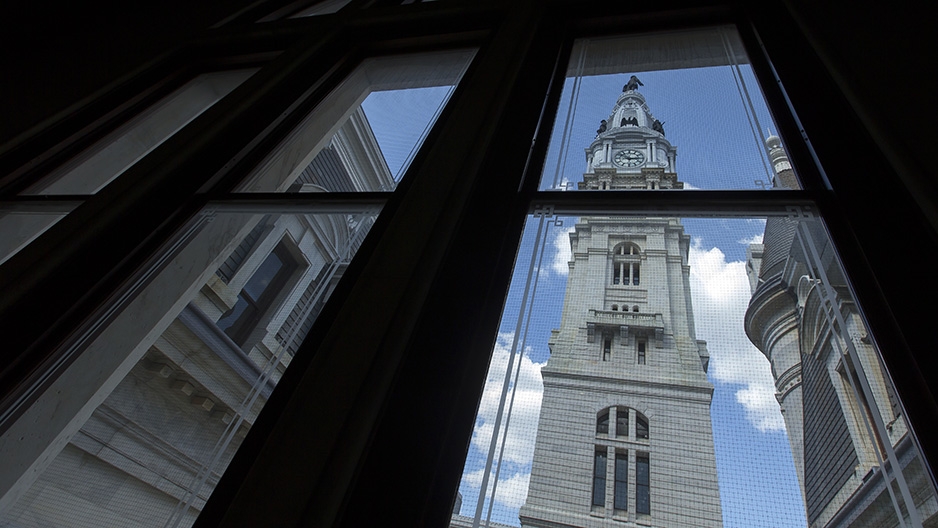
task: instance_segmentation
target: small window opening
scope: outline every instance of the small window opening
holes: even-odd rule
[[[650,514],[650,491],[649,458],[647,454],[639,454],[636,458],[636,511],[640,514]]]
[[[614,509],[622,511],[628,511],[628,453],[616,453],[615,458],[615,472],[614,495]]]
[[[594,455],[594,470],[593,477],[592,506],[605,507],[606,469],[606,463],[607,455],[604,448],[597,448]]]
[[[611,309],[613,310],[611,311],[618,311],[618,305],[614,304],[613,304]]]
[[[604,336],[603,341],[603,361],[609,361],[611,357],[611,347],[612,341],[611,336]]]
[[[646,364],[646,347],[647,343],[645,339],[637,340],[637,360],[638,364],[642,364],[642,365]]]
[[[609,409],[606,409],[600,413],[598,417],[597,422],[596,430],[597,434],[608,434],[609,428]]]
[[[649,428],[647,420],[641,416],[636,416],[636,438],[641,439],[649,439]]]
[[[632,307],[632,311],[636,313],[639,312],[639,307],[636,305]]]
[[[616,410],[616,437],[627,437],[629,433],[629,409],[624,407],[618,407]]]

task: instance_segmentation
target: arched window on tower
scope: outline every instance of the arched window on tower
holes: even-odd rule
[[[646,446],[642,451],[632,449],[626,444],[622,444],[621,439],[633,442],[648,439],[648,420],[643,414],[629,407],[617,405],[605,408],[597,413],[597,435],[594,448],[594,468],[591,495],[591,505],[596,508],[594,512],[605,506],[607,495],[610,491],[613,498],[613,508],[620,512],[630,511],[630,501],[637,514],[650,514],[650,473],[649,460],[650,454]],[[609,462],[613,462],[613,479],[607,479],[607,467]],[[615,424],[614,435],[610,435],[610,421]],[[630,421],[635,421],[634,429],[630,431]],[[636,487],[629,486],[630,476]],[[630,459],[634,461],[634,465],[630,464]]]
[[[641,249],[635,244],[630,242],[625,242],[616,246],[613,250],[613,272],[612,283],[615,285],[639,285],[640,279]]]

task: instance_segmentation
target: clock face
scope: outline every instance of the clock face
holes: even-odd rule
[[[627,167],[635,167],[641,165],[644,161],[644,156],[642,152],[632,149],[627,149],[618,152],[614,158],[615,163],[620,166]]]

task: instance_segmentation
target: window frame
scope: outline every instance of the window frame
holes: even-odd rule
[[[312,104],[363,55],[413,49],[440,49],[461,38],[507,54],[500,60],[484,56],[472,67],[481,78],[471,86],[497,88],[502,79],[493,72],[508,72],[510,80],[493,94],[522,104],[486,109],[499,119],[470,127],[461,135],[467,139],[482,131],[497,139],[467,173],[472,179],[465,202],[456,202],[447,217],[468,220],[482,217],[485,186],[507,210],[482,225],[501,224],[496,241],[485,244],[479,234],[447,224],[439,229],[453,252],[429,252],[401,265],[426,276],[427,288],[398,318],[416,337],[376,346],[372,362],[397,374],[394,383],[380,376],[360,393],[384,404],[366,408],[369,421],[342,422],[348,442],[332,465],[318,468],[294,510],[327,505],[322,514],[354,526],[358,506],[374,499],[383,475],[398,474],[388,454],[421,448],[440,441],[429,457],[397,456],[399,460],[420,461],[433,477],[416,489],[394,490],[377,499],[430,524],[445,518],[457,480],[488,358],[441,358],[439,369],[463,373],[459,380],[422,380],[419,388],[447,398],[433,401],[445,426],[424,436],[409,430],[408,443],[395,434],[391,424],[409,408],[429,413],[406,387],[427,374],[421,358],[440,351],[431,344],[460,342],[453,355],[468,351],[484,357],[489,353],[524,215],[550,203],[556,212],[650,211],[663,207],[692,213],[705,200],[709,211],[736,214],[762,212],[794,203],[812,206],[823,215],[877,340],[891,345],[887,363],[930,468],[938,461],[937,434],[914,425],[933,423],[938,416],[933,398],[927,382],[936,371],[934,362],[915,350],[931,350],[936,338],[915,327],[895,284],[877,282],[877,271],[887,269],[882,261],[868,258],[880,242],[863,229],[870,201],[862,193],[874,194],[900,208],[909,200],[896,189],[856,190],[847,183],[852,177],[869,178],[848,162],[851,154],[870,146],[874,154],[867,174],[898,176],[861,127],[847,126],[857,119],[818,59],[810,59],[810,45],[780,3],[758,10],[721,6],[685,11],[673,7],[662,14],[643,6],[637,13],[610,6],[600,18],[561,4],[548,8],[521,1],[511,8],[419,5],[360,14],[358,32],[325,31],[300,43],[297,32],[339,20],[339,14],[305,22],[271,23],[271,34],[295,36],[264,79],[255,80],[191,127],[187,139],[205,137],[215,140],[194,153],[183,148],[184,138],[151,154],[135,173],[161,176],[143,195],[163,206],[150,205],[131,216],[128,210],[144,198],[122,197],[129,183],[87,200],[72,218],[24,250],[11,275],[28,279],[5,297],[0,314],[28,323],[18,335],[11,369],[4,371],[4,385],[19,390],[27,383],[43,383],[42,372],[65,359],[53,356],[59,344],[90,325],[87,314],[99,315],[186,221],[211,199],[261,200],[227,195],[244,170],[298,111],[271,125],[275,130],[262,137],[263,127],[252,126],[241,136],[211,124],[231,112],[257,120],[283,110],[273,99],[298,100],[299,76],[323,82],[304,101]],[[601,197],[539,194],[535,189],[548,121],[536,123],[556,107],[563,68],[572,38],[624,30],[639,31],[727,21],[736,22],[772,109],[798,108],[798,118],[779,112],[780,135],[789,138],[790,154],[806,190],[762,196],[746,192],[687,192],[655,196],[610,190]],[[296,398],[308,390],[300,378],[316,356],[328,352],[329,322],[340,320],[344,308],[363,295],[353,289],[393,259],[379,244],[385,240],[403,242],[407,216],[431,195],[420,184],[431,176],[425,172],[449,136],[443,134],[456,101],[473,101],[474,91],[464,90],[452,101],[414,162],[411,177],[392,197],[328,197],[332,200],[387,200],[385,211],[308,337],[294,363],[213,496],[197,525],[228,521],[237,494],[265,488],[262,470],[277,426],[297,420]],[[475,294],[451,299],[455,279],[444,279],[453,270],[471,271],[482,260],[492,272]],[[63,136],[48,134],[28,144],[29,149],[0,154],[7,165],[23,159],[23,152],[43,152]],[[213,170],[196,186],[177,177],[183,167],[226,168],[217,179]],[[431,30],[418,31],[405,15],[442,13]],[[86,109],[75,122],[84,125],[103,116],[98,109]],[[64,279],[66,265],[83,261],[72,284]],[[62,304],[44,312],[36,297],[62,299]],[[811,98],[833,101],[831,109],[818,109],[808,102]],[[265,94],[254,114],[247,109],[255,92]],[[318,487],[337,474],[342,477],[333,491]],[[373,30],[401,24],[391,38]],[[146,220],[127,228],[117,227],[127,217]],[[86,223],[105,228],[99,236],[91,235]],[[110,249],[103,244],[108,240],[132,240]],[[186,61],[179,53],[159,67]],[[169,161],[172,170],[156,171],[156,165]],[[792,140],[810,133],[811,145]],[[540,58],[524,56],[530,48],[539,49]],[[773,81],[777,76],[786,80],[784,92]],[[930,235],[928,226],[918,225],[916,233]],[[236,150],[219,146],[222,141],[233,141]],[[22,203],[15,197],[0,195],[8,203]],[[817,170],[815,160],[823,161],[826,172]],[[303,514],[281,512],[285,520]],[[342,443],[322,441],[330,450]],[[479,167],[493,169],[487,179]],[[288,75],[278,82],[274,73]]]

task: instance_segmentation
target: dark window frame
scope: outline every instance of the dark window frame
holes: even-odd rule
[[[894,284],[881,284],[875,279],[885,264],[865,257],[880,243],[875,237],[876,231],[865,232],[863,218],[870,209],[861,210],[870,202],[863,193],[875,194],[876,199],[884,201],[898,211],[906,210],[909,202],[901,190],[872,185],[885,174],[898,182],[902,181],[863,128],[849,126],[857,120],[845,100],[818,60],[812,57],[806,37],[798,29],[779,1],[767,7],[736,11],[718,5],[715,10],[699,9],[685,13],[678,8],[667,9],[664,16],[654,12],[629,13],[622,7],[609,6],[600,18],[556,6],[549,18],[533,19],[532,25],[560,30],[556,38],[569,40],[573,36],[627,30],[643,31],[698,23],[736,21],[749,50],[757,75],[762,79],[769,105],[777,111],[790,105],[799,109],[799,121],[781,111],[780,131],[792,149],[790,155],[805,183],[805,191],[792,193],[774,193],[771,197],[740,193],[712,193],[708,195],[693,192],[680,196],[638,196],[628,193],[612,193],[600,199],[591,199],[580,196],[542,196],[533,191],[530,182],[538,171],[533,166],[523,182],[515,181],[514,190],[522,183],[522,193],[516,201],[506,200],[515,207],[502,221],[507,226],[504,230],[506,243],[493,246],[481,257],[491,262],[492,281],[502,286],[478,294],[467,308],[486,315],[467,321],[463,312],[453,311],[452,317],[471,330],[463,332],[479,354],[484,354],[484,342],[493,340],[494,322],[501,305],[493,300],[503,293],[520,224],[518,218],[541,203],[559,204],[570,210],[601,211],[605,207],[619,207],[639,211],[662,207],[690,211],[702,200],[714,199],[710,211],[736,212],[742,210],[763,211],[797,202],[816,207],[823,216],[856,288],[858,299],[870,321],[871,330],[881,342],[890,343],[890,354],[885,359],[909,414],[910,421],[920,438],[927,459],[933,466],[938,459],[938,442],[934,442],[936,433],[928,432],[924,425],[935,421],[938,415],[933,399],[924,396],[931,395],[927,382],[936,372],[934,360],[915,350],[932,350],[935,338],[923,329],[915,329],[916,316],[901,302],[902,295]],[[79,299],[77,312],[94,313],[113,295],[120,292],[123,284],[134,277],[136,272],[187,219],[206,203],[206,197],[198,195],[199,186],[186,186],[178,179],[166,177],[164,191],[155,186],[151,196],[160,197],[181,193],[166,210],[172,214],[164,215],[158,209],[150,208],[140,214],[151,222],[129,229],[113,229],[120,217],[115,214],[101,220],[103,226],[110,227],[108,236],[125,235],[135,237],[135,244],[108,251],[101,242],[75,226],[81,219],[92,218],[120,200],[118,192],[88,200],[81,213],[69,222],[71,231],[81,235],[74,243],[85,251],[72,251],[44,242],[55,238],[45,235],[43,242],[27,249],[16,270],[33,278],[23,286],[27,292],[41,297],[63,283],[56,280],[64,271],[49,264],[57,260],[67,262],[83,255],[90,258],[77,272],[84,277],[78,288],[89,295],[63,296],[65,306],[74,306]],[[32,376],[57,358],[51,354],[58,344],[86,324],[86,319],[71,309],[59,308],[43,313],[36,304],[30,304],[25,295],[15,298],[22,301],[6,305],[3,316],[24,306],[22,320],[37,319],[34,323],[24,325],[20,346],[14,347],[17,354],[8,365],[22,365],[25,360],[27,367],[5,371],[4,381],[16,381],[6,387],[19,387],[24,383],[33,381]],[[455,425],[451,436],[432,436],[449,447],[449,457],[427,457],[427,463],[443,484],[434,486],[441,491],[436,494],[424,488],[408,497],[403,496],[404,491],[381,498],[388,504],[394,504],[397,499],[408,499],[397,503],[400,511],[413,511],[439,521],[447,511],[446,507],[435,508],[428,505],[441,496],[451,495],[461,470],[460,450],[451,446],[465,444],[466,433],[470,430],[474,407],[471,396],[467,404],[455,398],[435,403],[446,409],[446,423]],[[205,518],[220,518],[239,487],[263,486],[261,482],[249,479],[248,471],[255,461],[261,461],[259,451],[270,436],[275,424],[292,418],[284,409],[290,395],[297,391],[299,374],[290,374],[276,398],[250,436],[231,471],[223,477],[222,492],[212,497],[208,508],[212,513]],[[402,198],[408,192],[409,182],[390,198],[386,198],[388,206],[368,246],[350,267],[349,278],[323,311],[323,322],[316,324],[302,350],[307,351],[307,358],[325,340],[329,322],[338,316],[342,304],[354,296],[352,286],[358,278],[369,276],[364,262],[371,258],[388,259],[376,249],[385,232],[395,233],[389,227],[396,211],[402,210],[402,216],[409,212]],[[484,27],[484,36],[475,38],[478,43],[488,42],[496,27],[511,15],[511,11],[485,6],[475,9],[465,7],[429,6],[405,6],[410,10],[400,9],[400,13],[432,14],[433,9],[450,15],[441,18],[443,24],[424,24],[439,31],[423,43],[426,48],[442,47],[452,41],[456,23],[445,24],[461,9],[480,20],[476,27]],[[283,48],[308,49],[326,42],[320,57],[342,57],[338,60],[327,60],[315,67],[295,67],[295,77],[318,78],[341,78],[343,61],[354,63],[349,57],[352,48],[350,35],[325,34],[322,38],[297,45],[295,40]],[[364,46],[372,46],[369,52],[400,50],[410,30],[405,23],[397,33],[390,31],[392,38],[373,29],[389,28],[394,23],[408,22],[383,11],[384,21],[374,21],[380,17],[364,10],[360,15],[366,29],[355,35],[375,34]],[[386,459],[348,454],[347,460],[356,460],[355,466],[361,465],[364,477],[354,485],[350,484],[338,492],[350,500],[343,502],[343,515],[355,511],[356,502],[369,494],[355,492],[369,489],[369,479],[375,480],[377,474],[396,474],[384,467]],[[459,261],[472,262],[479,245],[471,243],[476,239],[469,232],[453,231],[453,255],[431,267],[430,280],[438,280],[433,270],[446,268],[448,262]],[[489,130],[502,131],[498,137],[505,139],[515,135],[521,138],[492,157],[505,156],[505,152],[527,148],[530,144],[530,134],[515,134],[527,130],[519,124],[524,120],[504,119],[501,126],[494,126]],[[442,310],[433,309],[436,297],[428,293],[426,312],[416,311],[401,315],[404,320],[439,342],[429,324]],[[279,38],[340,19],[335,15],[326,21],[308,21],[304,23],[271,24],[268,35],[276,34]],[[911,228],[906,235],[928,241],[930,232],[923,220],[913,214],[913,218],[886,221],[886,226],[903,225]],[[381,385],[388,403],[390,417],[400,416],[408,397],[397,388]],[[463,368],[453,371],[464,372],[472,387],[479,387],[479,380],[484,378],[484,369],[468,359]],[[865,161],[875,165],[862,172],[849,163],[850,154],[858,150],[875,153]],[[235,97],[211,114],[216,119],[246,101],[245,97]],[[215,182],[213,198],[228,198],[224,193],[225,183],[237,180],[236,169],[230,177],[221,182]],[[376,431],[375,436],[381,440],[387,439],[386,426],[370,422],[359,427]],[[511,30],[528,38],[536,38],[537,30],[517,23]],[[508,57],[506,61],[515,60],[507,70],[514,73],[528,72],[525,61]],[[201,119],[192,130],[223,134],[209,126],[210,118]],[[434,136],[415,162],[416,173],[438,137]],[[810,98],[833,101],[833,109],[819,109],[808,102]],[[207,157],[228,160],[232,156],[214,148],[206,148]],[[474,212],[483,210],[467,206],[453,213],[466,219],[473,218]],[[47,253],[53,257],[32,275],[28,275],[30,262],[41,263]],[[814,151],[795,141],[802,133],[811,135]],[[29,144],[34,152],[44,152],[46,148],[36,148],[36,144],[48,146],[51,142],[41,137]],[[542,81],[518,81],[520,85],[537,88],[534,93],[541,95]],[[782,92],[772,81],[776,71],[786,82],[786,91]],[[535,164],[544,147],[545,141],[536,141],[532,154]],[[823,174],[812,167],[815,155],[825,163],[827,172]],[[524,109],[518,108],[511,111],[506,110],[503,115],[531,117]],[[98,116],[89,110],[78,119],[83,125]],[[407,356],[403,372],[420,363],[412,356]],[[301,372],[309,365],[309,361],[297,360],[294,371]],[[903,255],[891,255],[891,259],[903,260],[905,254],[913,256],[909,249],[897,248]],[[556,102],[558,96],[556,86],[548,99],[547,109]],[[836,134],[825,128],[825,123],[837,123],[841,133]],[[847,181],[855,178],[870,185],[856,185],[853,190]],[[547,45],[541,53],[552,56],[557,46]],[[165,151],[149,158],[156,161],[170,157]],[[4,162],[18,157],[6,151],[1,154]],[[45,289],[36,278],[52,278]],[[488,86],[495,87],[501,81],[501,77],[493,77]],[[569,27],[550,18],[569,18]],[[243,47],[251,38],[245,38],[230,47]],[[3,194],[8,203],[22,203],[17,199]],[[495,196],[502,196],[510,191],[500,187]],[[169,62],[187,60],[179,54]],[[931,243],[926,249],[930,255],[936,250]],[[474,204],[483,197],[474,196],[468,199]],[[546,59],[547,65],[542,68],[551,68],[555,61]],[[284,60],[278,66],[285,71],[289,69]],[[474,392],[453,390],[459,396]],[[261,83],[255,82],[249,89],[258,89]],[[449,321],[449,329],[456,328],[455,321]],[[766,54],[772,55],[773,63],[766,61]],[[408,508],[416,502],[423,506],[417,508]],[[63,240],[68,230],[60,228]],[[850,146],[838,147],[836,141]],[[395,443],[395,449],[407,445]],[[827,181],[834,190],[827,191]],[[296,507],[302,509],[306,503],[302,502]],[[471,135],[478,128],[465,132]],[[918,365],[919,369],[903,367]],[[498,45],[507,48],[503,40]],[[406,461],[416,458],[403,456]],[[251,91],[246,87],[242,95]],[[200,519],[200,523],[213,522]],[[394,222],[404,221],[395,217]]]

